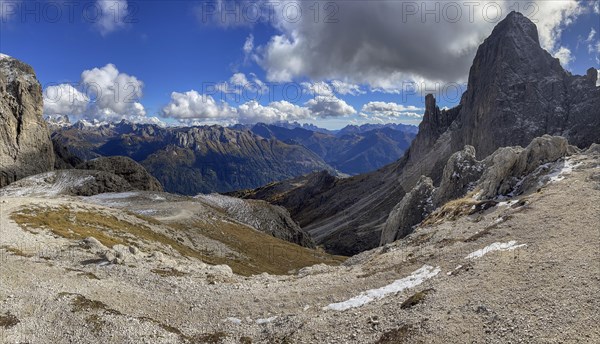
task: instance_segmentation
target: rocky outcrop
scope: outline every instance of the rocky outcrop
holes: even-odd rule
[[[567,140],[562,137],[554,137],[546,135],[542,137],[534,139],[529,146],[524,149],[520,147],[507,147],[501,148],[484,160],[485,172],[478,183],[480,191],[478,194],[478,199],[490,199],[500,195],[518,192],[515,188],[521,184],[524,177],[532,172],[542,165],[548,163],[553,162],[567,155],[569,147]]]
[[[52,140],[54,155],[55,153],[55,160],[54,167],[56,170],[71,169],[75,168],[75,167],[84,162],[84,160],[71,153],[69,149],[53,138]]]
[[[77,166],[78,169],[103,171],[115,174],[123,178],[135,189],[143,191],[163,191],[163,188],[159,181],[151,175],[139,164],[130,158],[126,157],[114,156],[116,157],[102,157],[87,161]]]
[[[404,197],[401,202],[394,207],[389,216],[383,228],[380,244],[383,245],[404,237],[412,232],[412,228],[423,220],[434,208],[432,199],[434,188],[432,180],[428,177],[422,176],[415,188]]]
[[[411,233],[414,226],[420,223],[435,209],[449,201],[463,197],[470,191],[476,192],[476,198],[480,200],[493,200],[500,196],[517,195],[531,190],[533,186],[538,187],[540,180],[552,169],[548,166],[569,154],[569,146],[567,140],[562,137],[545,135],[532,141],[530,145],[525,148],[519,147],[502,147],[482,161],[475,160],[476,152],[472,146],[466,146],[463,150],[453,154],[446,164],[441,184],[438,188],[434,188],[432,180],[423,175],[413,190],[405,196],[399,204],[391,211],[382,231],[380,245],[388,244]],[[474,210],[479,210],[473,200]],[[465,203],[470,208],[472,203]]]
[[[265,201],[247,200],[216,194],[198,195],[195,198],[206,202],[224,210],[228,216],[235,220],[253,227],[262,232],[267,233],[276,238],[295,243],[305,247],[314,248],[315,244],[308,234],[302,230],[296,222],[291,217],[288,211],[283,207],[272,205]]]
[[[479,48],[469,75],[468,89],[461,102],[462,107],[457,130],[452,135],[453,149],[460,149],[467,144],[474,146],[477,150],[479,158],[486,157],[500,147],[519,145],[525,147],[535,138],[547,134],[564,136],[572,144],[583,148],[600,141],[600,87],[595,87],[595,75],[575,76],[564,70],[557,59],[540,47],[536,25],[520,13],[512,12],[501,22]]]
[[[600,144],[592,144],[585,152],[586,154],[591,155],[600,155]]]
[[[46,124],[42,117],[43,105],[42,89],[31,66],[5,55],[0,55],[0,188],[13,182],[28,176],[51,170],[54,166],[54,157],[52,145]]]
[[[483,164],[476,160],[476,152],[474,147],[470,146],[466,146],[463,150],[452,155],[446,164],[440,185],[436,190],[434,198],[434,205],[439,206],[452,199],[461,197],[474,188],[475,185],[481,176],[484,168]]]
[[[407,159],[416,159],[425,155],[430,152],[433,147],[442,134],[448,130],[460,112],[460,106],[447,110],[440,110],[433,95],[428,94],[425,99],[425,112],[422,121],[419,126],[419,130],[418,134],[410,148]]]
[[[59,170],[40,174],[24,178],[0,190],[0,196],[16,197],[19,196],[58,196],[62,195],[77,196],[91,196],[103,193],[120,192],[132,191],[134,189],[126,180],[121,177],[111,173],[102,171],[76,170]]]

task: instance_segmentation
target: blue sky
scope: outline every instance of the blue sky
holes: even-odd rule
[[[383,5],[370,2],[317,2],[319,12],[292,1],[287,14],[281,9],[285,4],[265,9],[263,0],[240,0],[226,2],[99,0],[76,2],[71,13],[66,1],[22,1],[0,0],[0,52],[20,59],[33,66],[40,81],[49,94],[67,90],[62,84],[70,84],[76,94],[71,97],[46,97],[55,101],[46,107],[45,112],[67,114],[74,118],[113,120],[124,118],[139,120],[155,116],[170,123],[179,122],[190,124],[271,121],[283,119],[315,123],[323,127],[338,128],[350,123],[381,122],[418,123],[423,112],[422,93],[436,93],[440,106],[454,106],[458,101],[457,85],[463,85],[476,47],[491,31],[496,21],[479,18],[452,23],[441,11],[440,20],[421,16],[416,12],[410,12],[417,20],[412,21],[402,0]],[[598,2],[566,0],[547,5],[539,1],[521,2],[523,6],[539,6],[536,11],[520,8],[539,24],[543,46],[562,60],[564,66],[574,74],[584,74],[589,67],[598,68],[600,15],[594,11]],[[414,82],[420,85],[440,84],[445,92],[426,86],[429,91],[401,92],[412,88]],[[132,94],[125,102],[108,86],[116,80],[122,83],[120,96]],[[259,21],[249,20],[248,9],[259,9],[263,16]],[[93,103],[95,86],[103,88],[102,101]],[[220,16],[223,8],[237,10],[237,15]],[[302,15],[297,21],[289,15],[300,7]],[[294,95],[301,90],[302,97],[284,97],[284,88]],[[511,5],[498,1],[504,8],[503,17]],[[223,89],[229,89],[229,96],[223,100]],[[235,92],[242,92],[238,99],[232,99]],[[381,6],[385,6],[386,15],[381,16]],[[331,3],[337,4],[333,9],[324,7]]]

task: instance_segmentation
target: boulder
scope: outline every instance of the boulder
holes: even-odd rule
[[[208,274],[217,277],[229,277],[233,276],[233,272],[230,266],[223,264],[222,265],[218,265],[210,266]]]
[[[136,261],[142,257],[138,256],[140,254],[140,250],[133,246],[128,246],[117,244],[112,247],[112,249],[108,249],[104,252],[103,257],[105,259],[110,263],[115,264],[123,264],[132,262]]]
[[[99,254],[106,252],[108,249],[107,247],[103,245],[100,241],[93,237],[89,237],[84,239],[80,242],[80,245],[84,248],[89,250],[94,253]]]

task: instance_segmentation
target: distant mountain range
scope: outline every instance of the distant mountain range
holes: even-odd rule
[[[93,123],[81,121],[71,125],[63,116],[46,118],[52,131],[52,139],[57,155],[56,168],[68,168],[75,161],[89,160],[102,156],[127,156],[140,163],[164,185],[166,191],[183,194],[194,195],[199,193],[224,192],[261,186],[265,184],[319,171],[327,171],[335,175],[350,175],[371,171],[399,159],[415,137],[418,128],[405,125],[377,125],[349,126],[338,131],[331,131],[311,125],[301,125],[297,123],[259,124],[248,126],[239,125],[227,128],[219,126],[177,127],[164,127],[154,124],[136,124],[125,121],[117,123]]]
[[[400,124],[388,125],[374,125],[348,126],[338,131],[314,130],[303,127],[288,128],[277,125],[259,124],[251,126],[250,130],[256,134],[266,138],[281,140],[289,144],[295,144],[303,146],[320,156],[324,161],[340,172],[352,175],[373,171],[383,166],[400,159],[418,132],[418,127]]]

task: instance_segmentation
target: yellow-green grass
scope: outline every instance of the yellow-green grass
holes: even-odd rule
[[[137,245],[137,241],[171,247],[185,257],[198,259],[209,264],[228,264],[236,274],[248,276],[265,272],[273,274],[284,274],[308,266],[323,263],[337,266],[347,258],[310,249],[282,240],[239,223],[222,221],[217,224],[193,223],[160,224],[157,220],[148,221],[143,217],[131,217],[131,221],[120,219],[104,211],[90,209],[76,210],[63,206],[56,208],[45,208],[37,207],[22,209],[12,214],[11,218],[24,229],[31,231],[45,229],[58,236],[74,240],[80,240],[92,236],[108,247],[119,244],[126,245]],[[223,243],[244,258],[216,254],[208,251],[198,250],[156,230],[159,225],[164,232],[183,233],[190,237],[202,238],[198,234]]]

